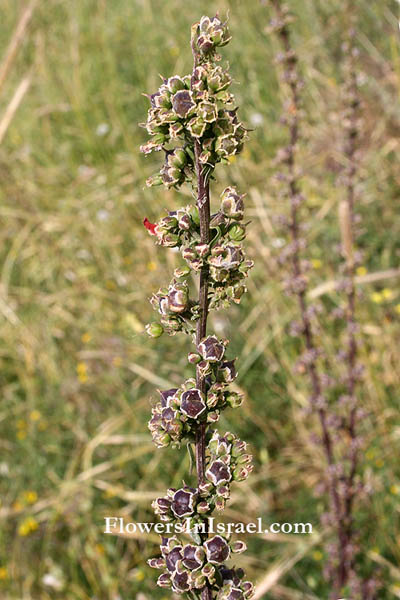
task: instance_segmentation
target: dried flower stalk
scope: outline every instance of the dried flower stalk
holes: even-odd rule
[[[357,77],[353,61],[348,74],[347,132],[345,150],[347,165],[345,176],[346,198],[339,204],[339,221],[342,240],[342,250],[345,261],[347,305],[346,316],[347,330],[346,355],[347,361],[346,394],[351,399],[344,419],[337,414],[336,408],[327,400],[325,376],[318,360],[321,354],[313,331],[312,316],[315,311],[307,302],[307,265],[301,256],[306,244],[301,235],[301,208],[304,198],[301,192],[300,170],[296,159],[299,141],[299,118],[301,107],[301,81],[297,67],[297,56],[292,46],[289,26],[292,18],[286,5],[279,0],[270,0],[275,12],[275,17],[271,23],[271,29],[275,31],[281,43],[282,51],[277,60],[282,64],[282,78],[287,90],[287,98],[283,123],[288,127],[289,145],[278,153],[278,161],[287,167],[279,176],[287,185],[286,193],[290,206],[290,214],[287,224],[291,243],[284,251],[284,259],[289,261],[291,275],[286,284],[287,292],[297,297],[301,319],[292,330],[303,338],[305,350],[300,361],[302,370],[308,374],[311,390],[310,406],[318,417],[322,433],[320,441],[328,464],[326,476],[326,487],[329,496],[330,512],[326,517],[326,522],[332,526],[336,533],[336,542],[327,546],[329,556],[326,573],[332,587],[331,597],[336,600],[347,593],[351,587],[355,594],[355,555],[357,551],[352,516],[354,497],[361,487],[355,483],[359,442],[356,430],[358,412],[356,404],[355,389],[359,371],[356,361],[357,357],[354,272],[356,261],[354,249],[354,208],[358,127],[358,101]],[[343,442],[343,429],[350,440],[350,458]],[[349,458],[350,468],[346,473],[345,464]],[[355,54],[352,48],[349,52],[353,59]],[[367,598],[365,585],[363,599]]]

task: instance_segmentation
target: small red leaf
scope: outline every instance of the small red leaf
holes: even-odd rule
[[[156,224],[151,223],[147,218],[144,218],[143,223],[144,225],[151,235],[155,235],[155,230]]]

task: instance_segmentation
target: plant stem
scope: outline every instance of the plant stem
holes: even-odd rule
[[[287,149],[287,161],[289,177],[290,220],[289,227],[291,238],[294,248],[291,259],[292,265],[292,274],[297,280],[304,277],[301,259],[299,255],[300,239],[298,204],[300,192],[296,170],[296,153],[299,137],[299,118],[300,102],[296,63],[292,56],[292,48],[289,29],[285,26],[279,30],[279,36],[284,50],[289,59],[285,64],[290,91],[290,100],[289,145]],[[332,438],[329,428],[327,410],[324,406],[318,406],[317,411],[322,432],[322,445],[330,470],[329,477],[329,490],[332,508],[335,516],[337,527],[337,535],[338,565],[333,585],[335,598],[347,581],[349,576],[346,554],[347,531],[345,525],[345,516],[338,490],[338,482],[335,470],[336,463]],[[309,316],[305,289],[301,289],[297,294],[302,324],[304,341],[307,351],[316,355],[316,346]],[[321,378],[314,358],[307,366],[307,371],[310,379],[312,394],[312,400],[317,403],[322,394]],[[280,0],[272,0],[277,15],[280,20],[285,20]]]
[[[197,206],[199,211],[201,244],[208,244],[210,241],[210,198],[209,183],[203,171],[203,166],[199,159],[201,151],[201,146],[199,141],[195,140],[194,146],[195,162],[195,170],[197,182]],[[202,339],[206,336],[208,311],[208,289],[209,269],[206,263],[202,268],[200,273],[199,290],[199,303],[200,317],[197,324],[196,335],[196,346],[198,346]],[[203,482],[205,473],[205,440],[207,427],[207,423],[201,423],[198,428],[196,434],[196,443],[195,447],[196,467],[198,485]],[[196,367],[196,387],[206,396],[206,391],[205,378]],[[205,588],[201,591],[201,600],[212,600],[212,593],[208,583]],[[195,69],[197,65],[198,59],[196,50],[192,42],[192,49]]]
[[[346,263],[346,275],[348,279],[347,298],[347,312],[346,316],[347,324],[347,392],[351,402],[351,408],[347,427],[350,439],[350,471],[347,478],[346,485],[345,511],[347,543],[350,544],[353,536],[353,522],[352,513],[355,490],[354,489],[354,481],[357,470],[358,460],[356,419],[357,415],[357,405],[355,395],[355,389],[357,383],[355,373],[357,357],[357,344],[355,334],[356,321],[355,314],[356,294],[354,278],[355,274],[354,247],[350,247],[345,253]],[[346,197],[344,201],[347,205],[346,213],[348,218],[349,238],[353,243],[354,235],[354,225],[355,179],[357,171],[356,158],[358,131],[357,123],[359,106],[357,78],[353,56],[352,57],[354,31],[350,29],[350,39],[349,56],[350,65],[349,81],[350,103],[350,127],[346,138],[345,155],[348,163],[347,173]]]

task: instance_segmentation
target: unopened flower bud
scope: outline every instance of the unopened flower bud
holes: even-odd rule
[[[161,324],[160,324],[156,322],[152,322],[152,323],[147,324],[145,328],[147,333],[150,337],[157,338],[161,336],[163,334],[164,330]]]
[[[165,588],[170,588],[172,584],[171,583],[171,579],[169,575],[170,574],[165,573],[165,574],[160,575],[157,581],[157,585],[160,587]]]
[[[244,226],[236,223],[230,226],[228,230],[228,236],[231,240],[240,242],[241,241],[246,237],[246,230]]]
[[[237,540],[231,544],[231,549],[233,553],[241,553],[247,550],[247,546],[243,541]]]
[[[240,394],[235,392],[231,392],[226,399],[227,403],[233,408],[237,408],[241,406],[243,402],[243,396]]]
[[[210,511],[210,506],[207,501],[203,501],[198,503],[196,509],[199,514],[204,514]]]
[[[185,277],[190,274],[190,269],[187,265],[186,267],[180,267],[174,270],[174,277],[178,279]]]
[[[192,364],[196,364],[201,360],[201,356],[197,353],[194,352],[190,352],[188,355],[188,362]]]

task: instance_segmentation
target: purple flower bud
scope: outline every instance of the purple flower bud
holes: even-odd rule
[[[171,586],[171,580],[170,576],[166,573],[161,575],[160,575],[157,581],[157,585],[160,587],[165,588],[170,588]]]
[[[177,561],[182,560],[182,546],[178,545],[171,549],[167,554],[165,558],[166,563],[166,567],[170,572],[174,572],[175,570]]]
[[[242,592],[239,588],[233,587],[232,587],[229,594],[226,598],[228,599],[226,600],[244,600],[244,596]]]
[[[245,465],[247,466],[239,466],[234,470],[233,475],[233,479],[236,481],[244,481],[249,475],[252,471],[254,466],[250,465]]]
[[[185,311],[188,307],[189,299],[188,288],[186,283],[177,283],[169,288],[168,301],[168,306],[169,310],[175,313],[181,313]]]
[[[247,546],[243,541],[239,540],[237,540],[231,544],[231,549],[233,553],[241,553],[247,550]]]
[[[198,503],[196,509],[199,514],[204,514],[210,511],[210,505],[205,501],[203,501]]]
[[[154,510],[156,514],[160,514],[160,515],[168,513],[171,507],[171,501],[163,497],[160,497],[155,500],[152,504]]]
[[[159,391],[161,399],[161,405],[163,408],[171,406],[171,402],[175,395],[178,390],[177,388],[171,388],[171,389],[163,391]]]
[[[152,558],[147,561],[147,564],[152,568],[158,569],[165,568],[165,560],[162,558]]]
[[[216,411],[212,411],[208,413],[207,418],[207,422],[210,423],[215,423],[219,421],[220,416],[219,412]]]
[[[224,382],[229,383],[233,382],[236,378],[237,377],[237,373],[235,367],[235,360],[237,359],[234,359],[230,361],[224,361],[221,365],[218,372]]]
[[[192,490],[188,489],[181,489],[176,491],[174,495],[171,507],[173,512],[177,517],[181,517],[188,516],[192,515],[194,510],[195,494]]]
[[[240,265],[244,258],[240,245],[236,245],[233,243],[226,243],[226,244],[213,247],[212,254],[208,259],[209,264],[215,267],[223,269],[231,270],[236,268]]]
[[[179,91],[185,89],[185,84],[181,77],[177,76],[173,76],[168,79],[167,84],[168,89],[170,93],[175,94]]]
[[[215,564],[222,564],[229,558],[230,554],[230,549],[228,543],[221,536],[217,535],[207,540],[204,544],[206,551],[208,561]]]
[[[198,418],[206,409],[206,405],[204,401],[204,397],[201,391],[195,388],[187,391],[182,394],[181,403],[180,409],[184,414],[193,419]]]
[[[221,485],[217,487],[216,492],[218,496],[220,496],[225,499],[229,498],[230,493],[229,489],[230,488],[225,485]]]
[[[189,574],[185,571],[181,573],[176,572],[172,577],[173,590],[179,592],[186,591],[190,590],[189,579]]]
[[[254,593],[254,586],[251,582],[247,581],[245,582],[243,582],[241,587],[244,593],[245,598],[247,599],[252,597]]]
[[[212,483],[203,481],[203,482],[199,484],[199,491],[201,496],[208,496],[211,491],[213,487]]]
[[[208,336],[201,341],[198,347],[198,350],[204,360],[211,362],[217,362],[221,360],[224,354],[225,350],[224,344],[219,341],[215,336]]]
[[[202,571],[201,571],[204,576],[209,579],[214,576],[215,572],[215,568],[211,563],[207,563],[203,568]]]
[[[198,364],[201,359],[200,355],[194,352],[190,352],[188,355],[188,359],[189,363],[194,364]]]
[[[202,258],[208,255],[210,250],[209,245],[207,244],[197,244],[195,247],[195,249],[198,255]]]

